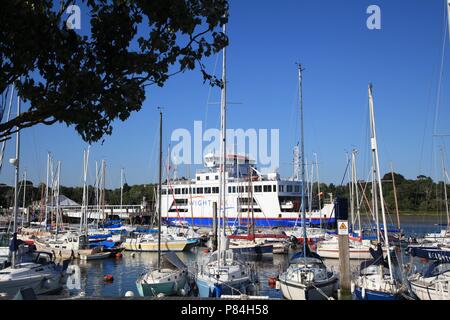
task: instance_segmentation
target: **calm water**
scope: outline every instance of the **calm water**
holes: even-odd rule
[[[157,258],[157,253],[138,253],[124,252],[122,258],[113,258],[95,261],[78,261],[74,263],[80,267],[81,277],[80,290],[75,289],[65,292],[66,294],[75,295],[83,294],[87,296],[100,296],[115,297],[124,296],[127,291],[133,291],[137,297],[138,294],[135,282],[139,275],[148,270],[150,266],[156,264]],[[275,277],[283,270],[287,268],[288,255],[272,255],[262,260],[250,262],[255,265],[259,275],[258,293],[261,295],[267,295],[274,298],[281,298],[281,293],[275,289],[270,288],[268,284],[268,277]],[[401,218],[402,228],[407,236],[411,235],[420,236],[426,233],[439,231],[441,227],[437,225],[444,222],[442,217],[412,216],[405,216]],[[191,263],[197,259],[204,255],[202,248],[196,248],[188,253],[179,253],[178,256],[187,263]],[[335,270],[338,270],[338,260],[326,260],[327,265]],[[110,283],[103,282],[103,275],[110,274],[114,276],[114,281]],[[354,273],[358,270],[359,262],[351,260],[351,268]]]

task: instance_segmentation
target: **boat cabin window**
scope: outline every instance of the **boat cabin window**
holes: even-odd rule
[[[300,187],[297,185],[296,184],[294,191],[294,192],[299,193],[300,191]]]
[[[191,192],[192,194],[196,194],[196,188],[191,188]]]
[[[211,194],[211,187],[206,187],[205,190],[205,194]]]
[[[258,185],[254,186],[254,192],[262,192],[262,186],[261,185]]]
[[[233,191],[231,192],[236,193],[236,188],[234,185],[232,188]]]
[[[163,188],[161,191],[163,195],[166,195],[167,193],[167,189]]]
[[[284,192],[284,185],[280,185],[279,187],[279,191],[282,192]]]
[[[203,188],[197,188],[197,194],[203,194]]]
[[[230,185],[228,188],[228,193],[232,193],[232,188]]]
[[[276,192],[276,185],[273,185],[273,192]]]
[[[200,181],[200,176],[197,176],[197,181]]]
[[[206,176],[206,180],[209,180],[209,176]]]
[[[270,185],[264,185],[263,188],[264,192],[272,192],[272,186]]]
[[[216,175],[215,178],[215,180],[218,180],[218,175]]]
[[[218,194],[219,192],[219,187],[214,187],[212,188],[213,192],[213,193]]]
[[[175,194],[180,194],[180,189],[178,188],[175,189]]]
[[[292,185],[287,185],[287,192],[289,193],[293,191]]]

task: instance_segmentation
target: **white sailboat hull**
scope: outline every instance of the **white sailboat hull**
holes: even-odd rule
[[[280,288],[284,298],[290,300],[327,300],[327,297],[332,297],[337,288],[337,276],[330,279],[321,283],[315,283],[314,286],[310,285],[306,285],[296,282],[288,281],[283,280],[285,279],[280,278],[279,282]]]

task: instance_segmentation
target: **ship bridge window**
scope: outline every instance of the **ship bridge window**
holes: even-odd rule
[[[287,192],[292,192],[293,190],[292,185],[287,185]]]
[[[297,193],[300,192],[300,187],[297,185],[296,184],[294,191],[295,192]]]
[[[206,180],[209,180],[209,176],[206,176]]]
[[[270,185],[264,185],[263,188],[264,192],[272,192],[272,186]]]
[[[186,205],[188,204],[188,200],[186,199],[175,199],[174,203],[178,205]]]
[[[178,188],[175,189],[175,194],[178,194],[176,195],[180,194],[180,191],[182,191]]]
[[[213,193],[218,194],[219,192],[219,187],[213,187],[212,189]]]
[[[200,181],[200,176],[197,176],[197,181]]]
[[[254,192],[262,192],[262,186],[260,185],[255,185],[254,188]]]
[[[233,191],[231,192],[236,193],[236,188],[234,185],[232,188]]]
[[[190,193],[192,194],[196,194],[196,188],[190,188]]]
[[[188,194],[188,189],[187,188],[183,188],[182,190],[182,194]]]
[[[239,186],[238,189],[238,193],[243,193],[244,191],[244,187],[243,186]]]
[[[205,194],[211,194],[211,187],[206,187],[205,190]]]
[[[279,187],[279,191],[282,192],[284,192],[284,185],[280,185]]]
[[[248,193],[248,186],[245,186],[245,193]]]
[[[276,192],[276,185],[273,185],[273,192]]]
[[[167,193],[167,189],[163,188],[162,191],[161,189],[162,195],[166,195]]]
[[[228,188],[228,193],[232,193],[232,188],[230,185]]]
[[[219,178],[217,174],[215,177],[215,180],[219,180],[217,179]]]
[[[203,194],[203,188],[197,188],[197,194]]]

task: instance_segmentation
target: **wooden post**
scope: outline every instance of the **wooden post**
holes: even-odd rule
[[[339,221],[338,226],[342,226],[342,223],[346,223],[347,227],[347,234],[338,234],[339,254],[339,261],[340,283],[340,290],[342,296],[346,296],[351,294],[350,262],[349,255],[349,246],[348,225],[348,221]]]
[[[350,269],[349,246],[349,235],[348,212],[348,206],[347,199],[343,198],[337,198],[335,203],[335,207],[337,222],[338,237],[339,253],[339,269],[340,291],[340,299],[349,299],[351,296],[351,274]]]
[[[217,250],[217,238],[218,234],[217,218],[217,202],[213,202],[213,226],[212,245],[212,250],[213,252]]]

